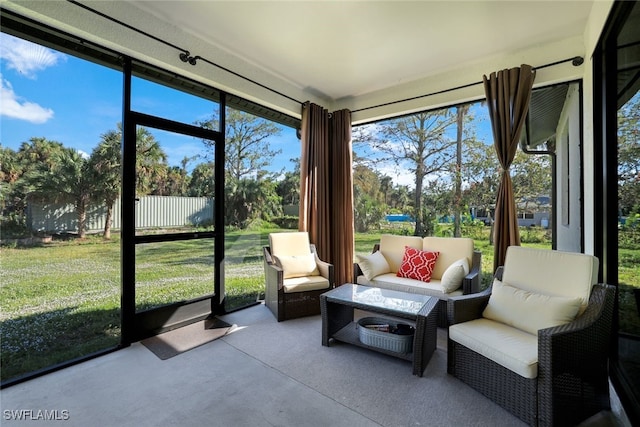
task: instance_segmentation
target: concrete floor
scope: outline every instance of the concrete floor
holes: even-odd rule
[[[297,426],[330,426],[457,425],[518,426],[522,423],[466,386],[446,374],[446,354],[435,354],[423,378],[412,376],[410,364],[347,345],[329,348],[320,346],[319,317],[277,323],[265,306],[257,306],[222,317],[225,321],[238,325],[236,332],[167,360],[161,360],[140,343],[104,356],[10,387],[0,391],[1,426],[44,425],[87,426]],[[456,403],[441,413],[429,410],[427,401],[412,415],[400,417],[392,412],[401,406],[402,396],[425,387],[429,378],[438,380],[447,393],[479,406],[469,413],[480,414],[479,418],[464,414],[465,408]],[[345,352],[349,361],[358,356],[364,364],[377,363],[388,372],[380,372],[361,384],[354,384],[349,376],[314,375],[313,371],[319,360],[343,357]],[[615,414],[615,404],[613,412],[604,412],[583,423],[582,427],[614,427],[630,425]],[[390,390],[388,399],[372,394],[374,386]],[[363,368],[357,362],[344,368],[349,372]],[[390,384],[385,375],[389,378],[402,377],[402,383]],[[268,336],[269,331],[284,331],[286,335],[271,334],[276,340]],[[327,361],[328,365],[341,362],[336,359]],[[296,338],[296,334],[306,334],[304,339]],[[306,337],[317,330],[318,336]],[[438,398],[425,395],[425,400]],[[297,349],[295,342],[303,342]]]

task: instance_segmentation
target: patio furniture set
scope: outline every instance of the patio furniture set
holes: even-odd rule
[[[328,346],[337,340],[411,361],[414,375],[422,376],[435,349],[438,327],[447,329],[447,369],[449,374],[475,389],[530,425],[574,425],[602,410],[610,408],[608,377],[609,341],[612,327],[614,287],[597,283],[599,260],[591,255],[513,246],[508,249],[504,265],[497,270],[493,281],[487,289],[480,291],[480,253],[474,250],[472,239],[383,235],[371,255],[358,257],[353,282],[334,288],[332,265],[321,264],[306,233],[277,233],[285,237],[270,235],[270,247],[264,248],[267,283],[267,304],[278,320],[321,313],[322,323],[322,345]],[[384,327],[409,324],[412,334],[409,338],[378,330],[377,323],[387,323]],[[398,351],[397,342],[408,339],[410,345]],[[306,267],[293,267],[297,258],[306,263]],[[357,320],[357,315],[373,316]],[[289,307],[300,304],[304,309]],[[361,321],[374,320],[373,325]],[[293,253],[302,249],[300,256]]]

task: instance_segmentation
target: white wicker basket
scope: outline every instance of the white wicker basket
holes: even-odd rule
[[[390,351],[400,353],[410,353],[412,350],[414,335],[399,335],[374,329],[367,328],[366,325],[389,325],[391,329],[397,327],[398,323],[388,319],[376,317],[365,317],[357,321],[358,327],[358,333],[359,339],[362,343],[370,346],[384,349]]]

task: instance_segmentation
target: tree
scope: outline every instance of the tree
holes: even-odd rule
[[[618,111],[618,183],[619,209],[622,215],[636,214],[640,213],[640,98],[640,92],[639,92]]]
[[[164,184],[168,174],[167,156],[154,136],[145,127],[138,127],[136,131],[136,190],[139,195],[155,194],[159,195],[163,195]],[[120,133],[122,127],[119,125]]]
[[[192,172],[190,181],[189,179],[187,194],[193,197],[208,197],[212,198],[215,196],[214,179],[214,168],[215,166],[213,162],[207,162],[205,163],[201,163],[197,165]]]
[[[409,211],[413,211],[412,204],[412,199],[411,192],[409,187],[404,185],[395,185],[390,191],[387,204],[390,211],[397,213],[408,213]]]
[[[275,190],[276,183],[274,181],[258,180],[244,178],[239,180],[230,180],[225,187],[225,192],[227,195],[225,202],[225,224],[240,228],[246,228],[251,221],[258,219],[269,220],[275,216],[280,216],[282,212],[281,200],[278,196]]]
[[[280,129],[275,123],[238,110],[228,109],[226,117],[225,140],[225,180],[226,210],[236,210],[227,214],[228,225],[245,226],[250,220],[259,218],[268,219],[273,216],[274,209],[273,204],[275,192],[275,186],[270,185],[275,181],[275,174],[266,173],[266,167],[272,164],[273,159],[282,150],[271,150],[269,142],[269,138],[279,135]],[[219,130],[218,114],[215,110],[210,119],[195,123],[206,129]],[[208,140],[203,140],[204,145],[212,151],[214,142]],[[258,203],[259,199],[267,204]]]
[[[381,179],[378,173],[364,164],[359,164],[354,167],[353,177],[354,197],[354,219],[355,227],[358,232],[366,232],[374,225],[379,225],[380,221],[384,218],[387,208],[384,202],[384,194],[381,190]]]
[[[121,143],[122,135],[121,130],[111,130],[102,135],[100,143],[95,147],[91,155],[90,161],[96,182],[97,189],[95,197],[103,201],[106,208],[105,222],[103,232],[103,239],[111,239],[111,230],[113,210],[116,201],[119,197],[121,192]]]
[[[472,139],[468,141],[465,147],[465,155],[466,161],[462,170],[463,180],[469,184],[463,192],[463,197],[466,201],[467,205],[473,210],[473,216],[480,212],[487,216],[491,228],[489,238],[490,243],[493,244],[493,215],[499,182],[499,163],[493,145]]]
[[[540,196],[550,196],[552,187],[552,177],[550,157],[547,155],[531,155],[518,150],[510,169],[512,177],[514,196],[517,205],[521,207],[524,211],[530,211],[532,206],[538,207]]]
[[[454,173],[454,192],[455,192],[453,200],[454,220],[454,237],[461,237],[461,224],[462,202],[462,151],[465,117],[468,113],[469,109],[469,105],[458,106],[456,110],[456,125],[457,130],[456,135],[456,159]]]
[[[283,179],[278,182],[276,189],[277,194],[281,197],[283,204],[295,205],[300,203],[300,162],[299,158],[289,159],[294,165],[294,170],[292,171],[285,172]]]
[[[26,221],[27,200],[33,190],[29,178],[37,173],[37,168],[50,169],[56,165],[58,155],[64,147],[60,142],[48,140],[43,137],[33,137],[27,142],[22,142],[17,152],[8,149],[3,151],[2,168],[4,177],[2,192],[5,212],[11,218],[11,222],[24,230],[27,226]]]
[[[271,150],[267,139],[280,134],[280,130],[276,124],[265,119],[238,110],[228,109],[226,117],[225,142],[225,169],[229,179],[239,180],[243,178],[251,177],[271,164],[273,157],[281,153],[281,150]],[[219,129],[219,123],[217,111],[215,111],[209,120],[196,122],[199,126],[209,129],[215,130]],[[212,148],[213,142],[208,140],[203,140],[204,144]]]
[[[0,213],[1,227],[4,235],[7,235],[7,231],[10,229],[18,233],[25,232],[26,220],[24,213],[24,194],[19,191],[16,184],[22,175],[23,169],[18,157],[18,153],[11,149],[0,145]]]
[[[96,187],[94,197],[104,202],[107,211],[105,221],[103,235],[104,239],[110,239],[113,212],[113,208],[121,192],[121,181],[122,159],[121,155],[122,133],[122,126],[119,122],[116,129],[108,131],[101,135],[101,140],[92,153],[89,161]],[[167,183],[168,169],[166,162],[167,157],[155,137],[145,127],[139,127],[136,132],[136,192],[141,195],[155,192],[162,192]]]
[[[379,154],[378,161],[392,161],[399,167],[409,170],[414,174],[415,189],[414,198],[415,235],[424,235],[425,231],[423,227],[422,196],[425,177],[444,171],[449,166],[454,155],[452,148],[456,142],[445,135],[448,128],[456,122],[456,118],[450,109],[439,110],[419,113],[383,122],[377,124],[377,132],[361,131],[355,134],[354,139],[364,140]]]
[[[51,169],[44,163],[39,165],[29,174],[28,179],[32,189],[29,196],[38,196],[45,200],[51,200],[55,202],[73,202],[78,221],[78,237],[82,239],[86,234],[86,211],[93,194],[96,188],[94,178],[89,161],[76,150],[69,148],[64,148],[52,156],[53,164]]]

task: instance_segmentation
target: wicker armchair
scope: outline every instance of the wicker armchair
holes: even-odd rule
[[[284,233],[270,233],[269,238],[270,246],[263,247],[264,264],[266,284],[265,295],[265,303],[279,321],[306,316],[320,314],[320,307],[319,296],[334,287],[334,269],[333,265],[320,260],[317,255],[315,245],[309,243],[308,232],[286,232]]]
[[[594,283],[597,279],[598,259],[589,255],[516,247],[510,247],[503,267],[498,268],[493,286],[481,293],[451,298],[448,303],[449,328],[448,349],[448,372],[488,397],[530,425],[555,426],[575,425],[604,409],[610,409],[608,375],[608,365],[615,287]],[[537,335],[523,331],[512,331],[515,327],[486,318],[489,301],[503,283],[510,283],[521,289],[542,289],[546,294],[567,296],[581,289],[586,289],[587,301],[582,303],[573,321],[537,330]],[[527,373],[517,372],[504,354],[514,347],[520,346],[516,352],[521,360],[530,360],[529,365],[524,367]],[[504,335],[494,341],[487,336],[493,333]],[[570,277],[583,285],[575,286]],[[465,334],[472,337],[468,340],[464,338]],[[474,345],[473,340],[483,341]],[[538,319],[528,320],[534,324]]]

